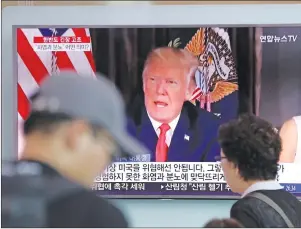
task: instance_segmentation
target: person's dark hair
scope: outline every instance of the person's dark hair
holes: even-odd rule
[[[226,158],[237,166],[241,176],[245,181],[252,180],[268,180],[275,179],[277,175],[279,157],[282,149],[281,139],[278,133],[270,123],[256,116],[248,114],[245,114],[240,116],[237,120],[233,120],[220,126],[218,136],[219,142],[222,150]]]
[[[23,129],[24,134],[27,135],[35,131],[43,131],[41,132],[49,133],[56,129],[58,125],[62,124],[63,122],[67,122],[72,120],[73,119],[69,116],[61,113],[39,112],[32,112],[29,116],[27,120],[24,122]]]
[[[24,123],[23,128],[23,132],[26,136],[27,135],[35,131],[39,131],[45,133],[50,133],[56,130],[58,126],[59,125],[65,122],[68,122],[74,120],[72,117],[63,113],[54,113],[42,111],[40,112],[32,112],[28,118]],[[90,127],[92,131],[95,136],[101,131],[104,129],[101,126],[93,124],[90,123]]]
[[[205,224],[204,228],[243,228],[242,224],[241,224],[237,221],[235,219],[231,219],[231,218],[229,219],[215,219],[211,220]]]
[[[62,123],[72,121],[74,118],[66,114],[62,113],[54,113],[46,111],[32,111],[29,116],[24,123],[23,128],[23,132],[26,136],[27,135],[35,131],[38,131],[46,133],[50,133],[53,131]],[[90,125],[94,135],[98,132],[102,130],[101,126],[90,123]],[[33,101],[39,97],[40,93],[39,91],[35,93],[30,97],[30,101]]]
[[[23,132],[26,136],[27,135],[35,131],[41,131],[47,133],[49,133],[53,131],[60,124],[64,122],[71,121],[72,119],[71,117],[65,114],[59,113],[54,113],[43,111],[33,111],[25,121],[23,125]],[[35,100],[39,97],[40,93],[39,91],[35,93],[30,97],[30,101],[34,101]]]

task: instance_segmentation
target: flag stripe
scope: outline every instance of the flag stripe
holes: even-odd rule
[[[69,51],[68,56],[70,61],[74,67],[74,71],[75,71],[80,74],[91,75],[95,74],[94,73],[90,66],[90,65],[87,60],[85,54],[82,52],[74,52],[71,56]]]
[[[57,59],[56,63],[59,69],[62,70],[66,70],[75,71],[75,70],[74,66],[70,60],[70,59],[67,53],[65,52],[57,52],[56,55]]]
[[[18,73],[19,77],[18,78],[18,82],[27,97],[30,97],[34,91],[36,91],[39,87],[39,86],[24,63],[23,62],[23,61],[18,54]]]
[[[22,118],[25,119],[27,118],[30,108],[29,109],[29,104],[30,104],[28,99],[24,92],[19,84],[18,83],[17,91],[18,95],[17,100],[18,98],[18,111]]]
[[[91,52],[82,52],[78,51],[58,52],[55,53],[56,60],[54,63],[53,52],[35,52],[33,48],[33,41],[34,37],[51,36],[56,32],[56,36],[89,36],[89,30],[84,28],[80,29],[65,29],[61,28],[53,30],[48,28],[41,28],[39,29],[17,29],[17,41],[18,63],[18,108],[18,149],[19,155],[22,151],[23,145],[23,136],[21,128],[23,121],[27,118],[30,111],[30,103],[29,98],[39,87],[39,85],[45,77],[53,72],[55,66],[61,70],[69,70],[74,71],[80,74],[90,75],[90,76],[95,77],[94,64],[93,56]]]
[[[34,78],[39,85],[44,78],[44,77],[48,75],[49,74],[46,68],[36,53],[33,49],[28,40],[21,29],[17,29],[17,38],[18,36],[17,43],[17,51],[24,63],[27,67],[31,74]]]
[[[91,67],[93,71],[94,73],[95,71],[95,66],[93,56],[91,51],[86,51],[84,52]],[[81,37],[87,36],[86,29],[84,28],[74,28],[72,29],[76,37],[80,37],[83,36]]]
[[[84,53],[85,52],[78,52],[70,51],[68,52],[67,53],[69,58],[74,67],[75,71],[80,74],[84,74],[94,76],[95,74],[93,70]],[[73,29],[69,29],[62,35],[65,36],[75,36]]]
[[[51,63],[51,59],[52,57],[50,52],[35,52],[39,58],[46,68],[49,74],[50,72],[51,74],[51,65],[48,63]],[[31,45],[32,45],[34,37],[43,36],[39,29],[34,29],[28,28],[26,29],[22,29],[22,31],[26,37],[30,44]]]
[[[192,101],[198,98],[202,93],[200,88],[198,86],[194,91],[190,100],[191,101]]]

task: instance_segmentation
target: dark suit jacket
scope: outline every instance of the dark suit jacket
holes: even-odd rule
[[[178,124],[173,134],[168,154],[168,161],[173,162],[199,162],[206,161],[211,162],[215,161],[214,157],[220,154],[220,149],[217,140],[217,133],[220,121],[215,115],[204,110],[199,109],[187,101],[183,107]],[[133,102],[129,109],[128,128],[129,133],[143,143],[151,151],[151,161],[156,161],[155,152],[158,137],[147,114],[144,104],[141,99]]]
[[[211,112],[217,116],[218,116],[222,124],[223,123],[230,121],[228,120],[236,119],[238,115],[239,111],[239,106],[238,91],[236,91],[225,97],[221,100],[211,104]],[[201,106],[200,105],[199,101],[198,103],[197,101],[197,107]]]
[[[237,118],[238,114],[239,106],[238,91],[236,91],[225,97],[221,100],[212,104],[211,107],[211,112],[220,114],[220,116],[219,116],[222,123],[228,122],[229,120]]]

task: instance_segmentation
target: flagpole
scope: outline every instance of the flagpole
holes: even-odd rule
[[[55,75],[58,74],[57,58],[57,51],[52,51],[51,54],[51,75]],[[50,28],[50,29],[52,32],[52,38],[56,36],[57,34],[57,30],[54,28]]]

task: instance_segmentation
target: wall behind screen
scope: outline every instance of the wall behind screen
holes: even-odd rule
[[[225,218],[229,217],[230,209],[235,201],[233,200],[140,200],[112,200],[126,215],[132,227],[196,227],[200,228],[208,221],[213,218]]]
[[[297,27],[285,28],[263,28],[263,35],[273,35],[281,38],[284,35],[297,35],[297,39],[296,42],[284,43],[264,43],[262,46],[262,65],[260,103],[259,112],[260,116],[272,122],[276,126],[281,126],[285,120],[287,120],[296,115],[301,115],[301,29]]]

